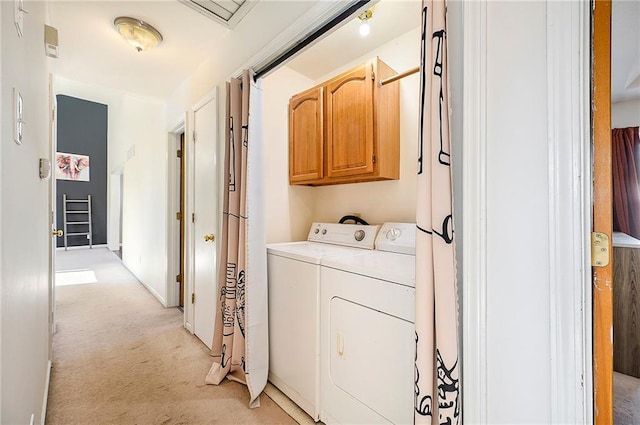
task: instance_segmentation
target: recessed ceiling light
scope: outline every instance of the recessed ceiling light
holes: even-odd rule
[[[138,52],[152,48],[164,40],[161,33],[149,24],[139,19],[128,17],[119,17],[114,20],[114,25],[122,37],[126,39]]]

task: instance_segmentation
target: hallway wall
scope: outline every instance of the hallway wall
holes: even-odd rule
[[[0,424],[28,424],[33,414],[34,423],[40,423],[48,373],[49,347],[49,248],[51,241],[48,198],[50,180],[40,180],[38,173],[38,159],[49,157],[48,107],[48,75],[49,63],[43,48],[44,26],[46,19],[47,7],[45,2],[29,2],[24,20],[23,38],[19,38],[13,20],[14,2],[1,1],[0,6],[0,66],[1,72],[0,97],[0,168],[2,175],[0,182],[0,203],[1,207],[0,230],[0,386]],[[22,145],[13,142],[13,88],[19,89],[23,97],[25,127]]]
[[[106,105],[62,95],[57,95],[57,152],[89,155],[89,181],[56,180],[56,201],[57,229],[64,229],[64,219],[63,196],[67,194],[67,199],[85,199],[91,194],[92,243],[95,245],[106,244],[107,240],[107,135],[108,109]],[[82,246],[89,244],[87,235],[67,235],[68,246]],[[88,226],[84,224],[68,224],[67,233],[83,233],[88,231]],[[86,221],[87,215],[67,214],[67,220],[72,221]],[[87,210],[86,204],[69,204],[69,210]],[[57,238],[57,247],[64,247],[64,238]]]
[[[55,92],[106,104],[109,108],[108,121],[108,171],[110,175],[124,174],[122,227],[123,231],[123,261],[129,270],[166,306],[166,250],[167,156],[168,148],[167,135],[162,124],[166,115],[165,103],[158,99],[135,95],[106,88],[57,78]],[[117,246],[111,239],[118,236],[118,232],[109,231],[111,227],[118,226],[119,210],[110,204],[108,209],[108,245]],[[118,190],[111,185],[118,179],[108,179],[108,199],[112,199],[111,193]]]
[[[613,102],[611,115],[612,121],[612,128],[622,128],[640,126],[640,99],[633,99],[614,103]]]

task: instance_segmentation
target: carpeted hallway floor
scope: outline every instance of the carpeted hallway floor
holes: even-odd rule
[[[122,265],[119,259],[104,247],[91,250],[59,251],[57,257],[57,271],[80,269],[80,271],[60,274],[56,291],[57,306],[56,317],[57,330],[53,345],[53,365],[46,421],[47,425],[101,424],[297,424],[266,395],[261,395],[261,408],[249,409],[247,388],[229,380],[218,386],[204,385],[204,379],[211,364],[208,348],[182,327],[182,313],[175,308],[165,309]],[[97,280],[93,283],[80,283],[82,279]]]

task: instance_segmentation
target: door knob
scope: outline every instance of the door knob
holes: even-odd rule
[[[52,233],[52,235],[58,237],[62,237],[63,235],[63,231],[61,230],[53,230]]]
[[[215,241],[215,235],[213,234],[208,234],[204,236],[204,241],[207,242],[211,242]]]

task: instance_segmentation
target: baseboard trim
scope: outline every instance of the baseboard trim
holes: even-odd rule
[[[280,390],[268,381],[264,389],[264,394],[270,398],[273,402],[281,408],[293,419],[301,425],[316,425],[316,422],[301,408],[290,399]]]
[[[52,363],[49,359],[47,366],[46,378],[45,383],[45,388],[43,401],[41,415],[41,425],[45,425],[45,423],[47,408],[48,396],[50,383]]]
[[[91,248],[88,245],[70,246],[66,249],[68,250],[77,250],[84,249],[101,248],[106,248],[109,246],[106,244],[93,244]],[[65,249],[64,247],[56,247],[56,251],[64,251]]]
[[[131,270],[123,260],[122,264],[136,279],[140,283],[153,295],[157,298],[160,303],[166,308],[167,308],[167,304],[166,300],[162,298],[158,292],[152,287],[144,281]]]

